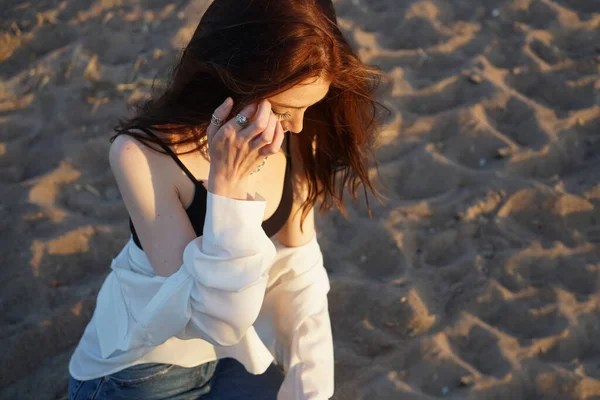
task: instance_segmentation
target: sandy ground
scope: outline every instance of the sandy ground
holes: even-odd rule
[[[337,0],[340,24],[365,61],[381,66],[391,77],[380,93],[393,114],[380,140],[380,172],[390,201],[374,207],[374,220],[369,220],[363,207],[351,208],[349,222],[335,212],[319,219],[320,238],[332,284],[330,303],[336,353],[336,399],[600,399],[600,101],[600,2],[596,0]],[[146,93],[155,74],[170,66],[206,7],[206,1],[76,0],[3,1],[0,10],[0,275],[0,399],[56,399],[66,394],[68,358],[92,312],[98,288],[109,271],[109,262],[128,238],[127,216],[107,163],[108,136],[128,104]]]

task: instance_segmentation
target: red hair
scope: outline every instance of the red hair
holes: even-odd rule
[[[321,76],[332,82],[329,91],[323,100],[306,110],[303,132],[298,135],[305,177],[308,183],[308,198],[302,206],[302,221],[317,199],[321,200],[321,211],[330,210],[334,203],[344,214],[343,193],[347,187],[356,201],[358,188],[362,183],[368,207],[367,189],[378,196],[368,173],[368,166],[376,131],[380,125],[380,110],[386,109],[374,99],[374,93],[384,76],[379,69],[362,63],[340,31],[332,2],[328,0],[214,0],[203,16],[164,90],[138,105],[135,116],[120,123],[115,129],[118,135],[128,134],[142,141],[155,141],[130,129],[144,127],[158,132],[167,144],[198,144],[192,151],[197,150],[214,110],[230,95],[235,102],[231,115],[236,115],[245,105],[280,93],[309,78]]]

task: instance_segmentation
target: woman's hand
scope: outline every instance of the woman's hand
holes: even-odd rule
[[[279,151],[284,137],[284,131],[276,116],[271,111],[271,104],[266,100],[262,100],[258,104],[254,103],[244,108],[240,113],[246,117],[251,122],[244,128],[233,118],[220,127],[211,123],[207,129],[207,138],[211,163],[207,189],[212,193],[223,196],[239,199],[248,199],[248,176],[264,158]],[[228,117],[233,105],[233,99],[229,98],[215,110],[214,115],[218,118],[224,120]]]

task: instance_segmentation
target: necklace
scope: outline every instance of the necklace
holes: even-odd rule
[[[207,140],[207,136],[203,136],[200,140],[201,150],[203,156],[210,162],[210,157],[208,151],[208,142],[204,147],[203,144],[208,141]],[[268,156],[265,156],[261,163],[248,175],[252,175],[259,172],[264,166],[266,163]]]

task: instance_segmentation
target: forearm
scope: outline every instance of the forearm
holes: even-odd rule
[[[209,194],[204,235],[193,240],[185,248],[183,266],[169,277],[149,276],[133,273],[130,269],[129,262],[147,262],[143,253],[134,248],[119,255],[113,265],[114,274],[109,275],[98,297],[99,306],[95,315],[102,330],[99,334],[103,357],[108,358],[116,351],[158,345],[174,336],[182,338],[201,338],[214,344],[227,345],[236,344],[254,322],[263,302],[269,268],[275,255],[275,248],[262,229],[261,224],[265,202],[243,201],[224,198]]]
[[[333,344],[327,299],[325,298],[319,311],[307,317],[292,331],[288,332],[286,339],[286,346],[288,346],[288,358],[285,362],[286,373],[284,381],[278,394],[278,400],[321,400],[330,398],[334,391],[334,363]]]
[[[333,396],[333,380],[334,370],[333,345],[327,298],[329,287],[328,277],[323,265],[323,259],[316,238],[307,244],[293,248],[278,247],[278,253],[271,271],[272,280],[278,282],[267,290],[264,307],[274,316],[274,332],[276,339],[275,349],[277,360],[287,373],[279,394],[279,400],[324,399]]]
[[[208,181],[208,191],[213,194],[234,199],[243,200],[253,200],[253,198],[248,192],[248,179],[244,179],[237,181],[233,181],[230,179],[225,178],[221,176],[216,176],[211,169]]]
[[[191,294],[192,320],[196,326],[202,327],[220,345],[233,345],[242,338],[245,332],[254,322],[261,308],[268,278],[268,270],[275,255],[275,248],[262,229],[261,225],[265,204],[261,201],[243,201],[227,198],[209,193],[204,235],[185,249],[184,256],[184,268],[194,277],[196,284]]]

